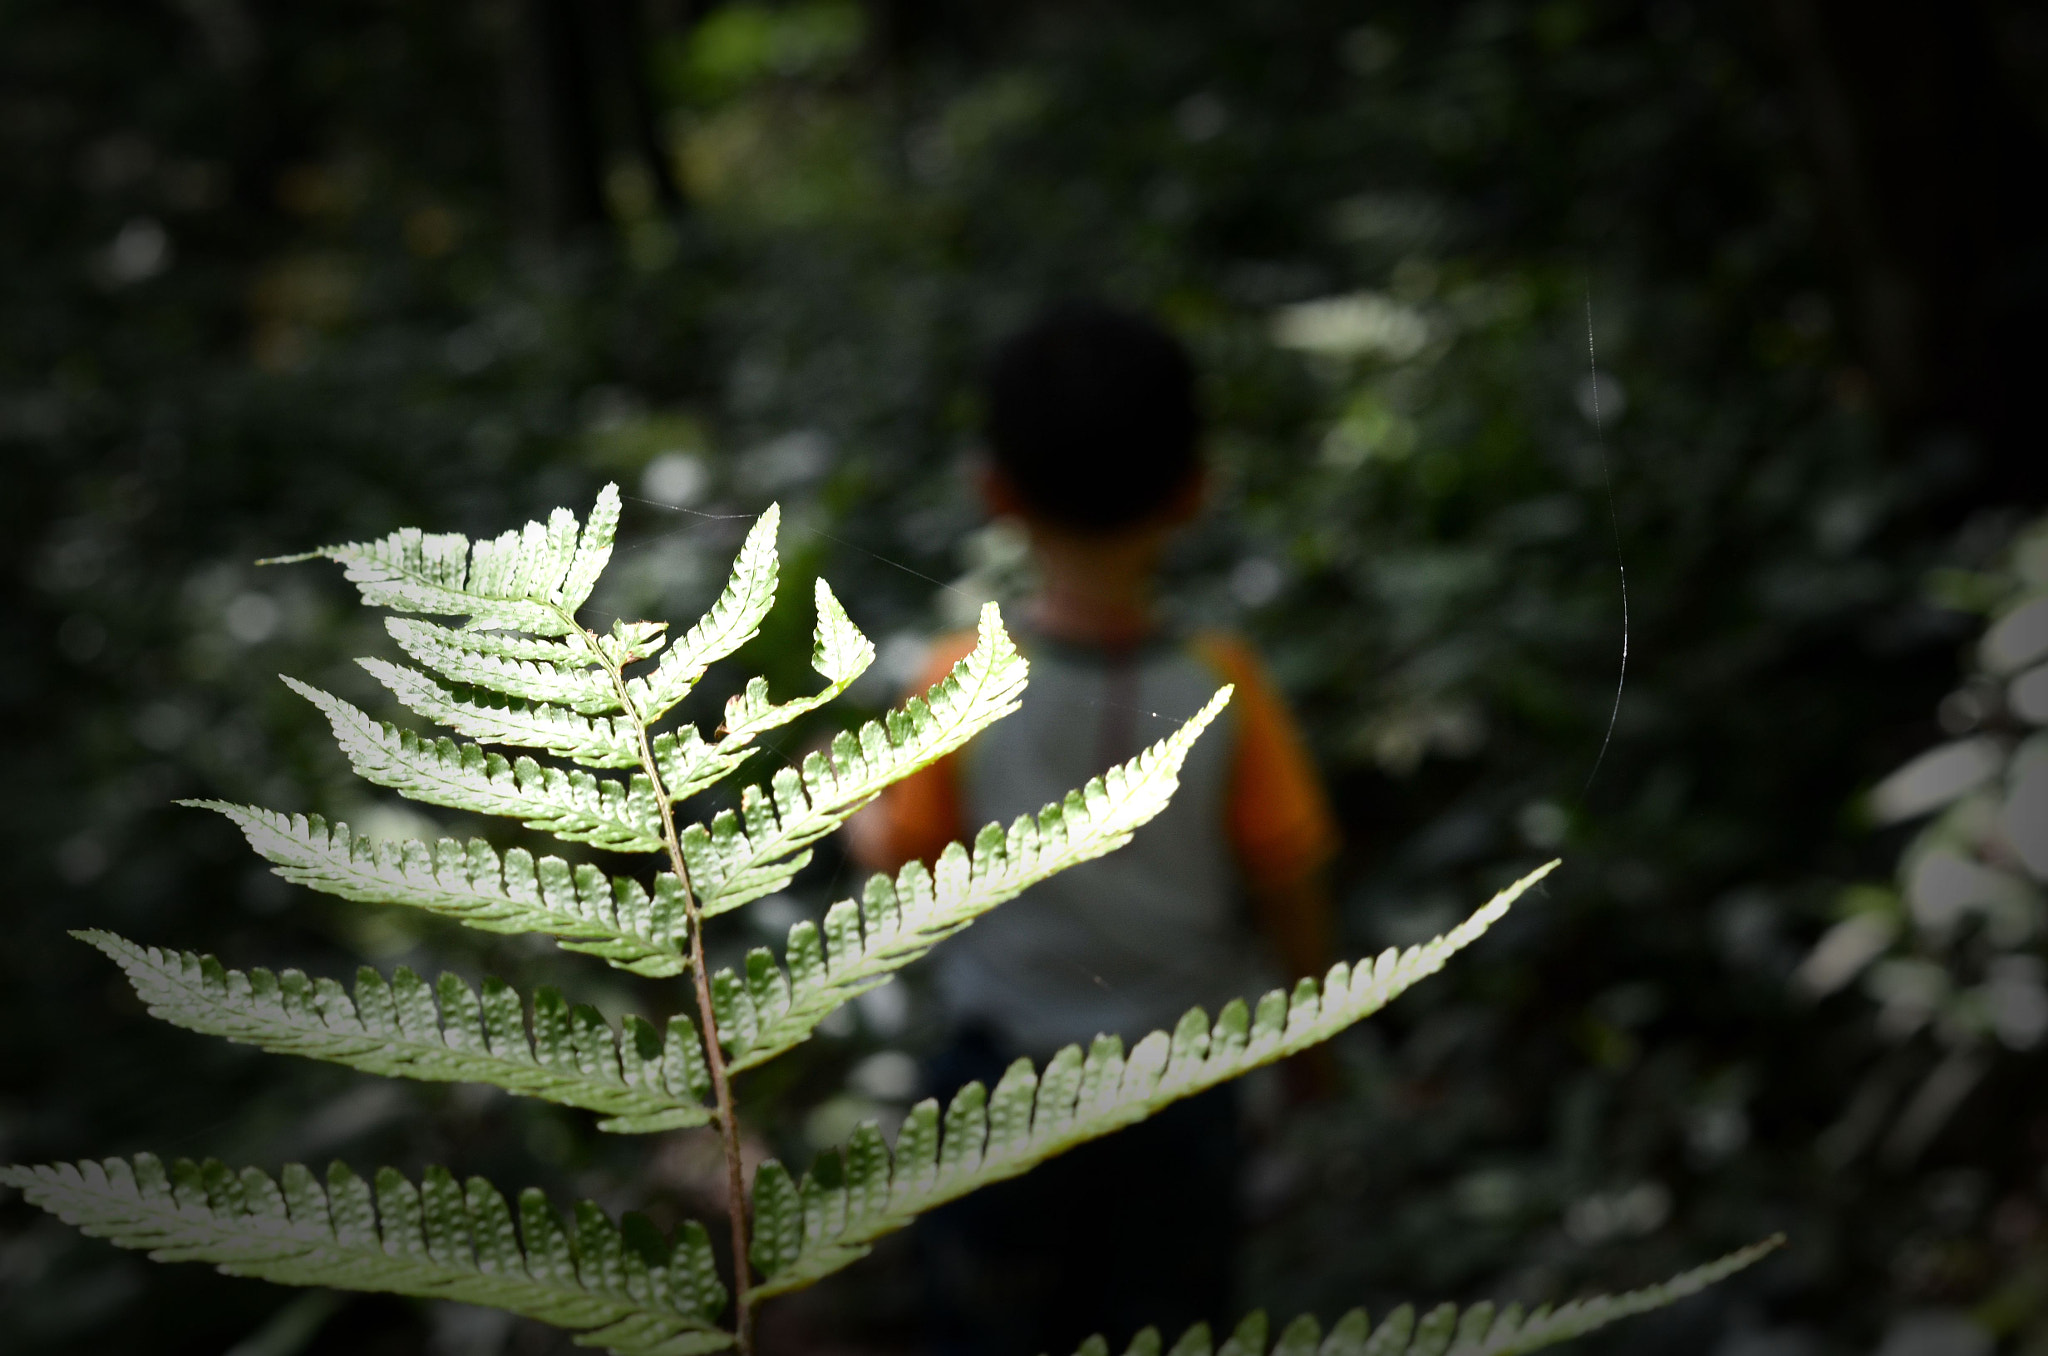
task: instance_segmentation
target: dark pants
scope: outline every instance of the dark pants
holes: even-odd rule
[[[1156,1325],[1169,1343],[1193,1321],[1224,1322],[1230,1314],[1237,1229],[1236,1189],[1241,1152],[1233,1090],[1226,1086],[1173,1105],[1145,1122],[1080,1146],[1019,1178],[998,1184],[929,1214],[918,1223],[916,1237],[926,1291],[929,1350],[948,1356],[1067,1356],[1090,1334],[1103,1333],[1118,1351],[1139,1328]],[[987,1033],[970,1031],[927,1066],[932,1092],[943,1100],[970,1080],[994,1088],[1009,1056]]]

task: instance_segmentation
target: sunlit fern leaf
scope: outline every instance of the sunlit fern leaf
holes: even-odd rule
[[[822,931],[807,920],[790,929],[786,969],[764,948],[749,955],[745,979],[723,970],[712,979],[719,1027],[735,1070],[756,1066],[802,1041],[835,1008],[874,987],[992,908],[1059,871],[1121,847],[1133,832],[1165,808],[1178,786],[1177,774],[1193,744],[1229,700],[1231,688],[1225,687],[1175,733],[1034,816],[1020,816],[1007,830],[992,824],[979,834],[972,854],[956,843],[940,857],[935,874],[913,861],[893,881],[882,875],[870,880],[863,903],[841,902],[828,911]]]
[[[496,659],[547,665],[577,665],[597,662],[588,646],[587,634],[579,630],[559,638],[537,637],[513,632],[456,630],[398,618],[386,618],[387,629],[398,635],[401,628],[417,626],[434,633],[430,644],[452,644],[472,653]],[[666,643],[666,622],[616,620],[609,633],[596,634],[597,652],[620,667],[649,658],[660,651]]]
[[[526,701],[552,704],[588,716],[618,713],[623,709],[615,685],[595,654],[582,640],[580,631],[561,641],[507,635],[503,633],[461,630],[403,617],[386,618],[386,629],[413,660],[448,682],[492,690]]]
[[[709,666],[752,638],[772,605],[778,580],[778,562],[775,543],[779,522],[779,505],[771,505],[750,531],[736,559],[728,585],[708,612],[662,655],[653,672],[627,681],[628,694],[642,721],[655,722],[692,690]]]
[[[590,864],[574,866],[554,856],[536,859],[522,848],[500,854],[482,839],[373,843],[354,834],[346,824],[221,802],[182,802],[221,813],[239,826],[255,850],[274,864],[277,874],[297,884],[354,901],[410,906],[495,933],[541,933],[553,936],[564,949],[598,956],[619,968],[655,978],[679,974],[688,966],[684,949],[684,904],[672,874],[657,876],[652,896],[635,880],[607,877]]]
[[[1264,1342],[1268,1326],[1262,1312],[1250,1315],[1221,1347],[1215,1347],[1206,1323],[1191,1327],[1171,1349],[1173,1356],[1386,1356],[1515,1356],[1576,1338],[1624,1318],[1656,1310],[1697,1293],[1750,1266],[1783,1245],[1783,1236],[1774,1236],[1655,1285],[1628,1292],[1571,1301],[1554,1309],[1546,1304],[1525,1315],[1519,1303],[1499,1309],[1491,1302],[1478,1302],[1461,1311],[1451,1304],[1439,1305],[1418,1319],[1412,1306],[1399,1306],[1375,1329],[1362,1308],[1349,1311],[1325,1336],[1314,1317],[1303,1315],[1287,1325],[1269,1353]],[[1123,1356],[1158,1356],[1162,1341],[1156,1329],[1146,1329],[1130,1342]],[[1098,1335],[1083,1343],[1074,1356],[1108,1356],[1108,1345]]]
[[[428,1081],[474,1082],[606,1115],[599,1128],[617,1132],[647,1132],[705,1124],[711,1083],[696,1029],[686,1016],[671,1018],[665,1035],[645,1020],[628,1016],[617,1032],[594,1007],[569,1005],[553,988],[540,988],[532,1005],[531,1036],[523,999],[499,980],[486,980],[480,999],[457,975],[443,974],[435,986],[403,967],[388,980],[370,968],[361,969],[352,995],[331,979],[310,979],[298,970],[226,970],[214,957],[145,947],[104,931],[74,932],[120,965],[152,1015],[181,1027],[265,1049],[338,1063],[370,1073]]]
[[[864,672],[874,657],[873,647],[845,615],[823,579],[817,581],[819,620],[814,645],[813,667],[827,678],[831,686],[811,697],[780,704],[770,703],[765,679],[751,678],[742,693],[728,700],[722,735],[717,741],[707,741],[693,725],[655,736],[651,750],[664,787],[672,801],[682,801],[727,777],[758,750],[750,746],[755,738],[833,700]]]
[[[805,760],[801,773],[786,768],[775,774],[766,793],[758,784],[743,790],[739,813],[723,812],[708,826],[690,825],[680,841],[700,907],[707,917],[722,913],[782,888],[810,859],[806,847],[831,831],[891,783],[957,749],[991,723],[1016,709],[1029,668],[1004,631],[993,603],[982,610],[977,646],[921,699],[912,699],[885,719],[835,737],[828,756],[814,753]]]
[[[583,716],[563,707],[519,700],[483,689],[444,685],[423,672],[376,658],[362,658],[357,661],[410,710],[484,743],[543,749],[591,767],[632,767],[641,760],[640,736],[630,720]]]
[[[580,1332],[577,1342],[628,1356],[680,1356],[724,1348],[732,1339],[713,1325],[727,1303],[702,1226],[685,1223],[672,1243],[643,1218],[628,1215],[619,1227],[592,1203],[580,1203],[567,1225],[537,1190],[521,1194],[517,1232],[504,1196],[481,1177],[460,1183],[443,1168],[429,1168],[418,1186],[390,1168],[379,1170],[373,1187],[336,1162],[323,1185],[304,1165],[287,1164],[278,1181],[253,1168],[236,1172],[215,1161],[164,1165],[151,1154],[133,1158],[0,1169],[0,1183],[20,1188],[29,1201],[89,1234],[165,1261],[208,1261],[227,1274],[289,1284],[392,1293],[486,1305]]]
[[[758,751],[744,740],[707,741],[695,726],[685,725],[676,731],[661,733],[652,742],[652,754],[664,788],[671,801],[681,801],[723,780]]]
[[[533,522],[491,540],[472,542],[459,534],[428,534],[409,527],[372,542],[339,544],[265,563],[282,563],[324,557],[340,562],[366,603],[408,613],[465,616],[471,629],[507,629],[545,636],[565,635],[574,629],[573,613],[582,606],[610,558],[620,507],[617,486],[607,484],[580,531],[574,513],[558,508],[546,523]]]
[[[756,678],[748,683],[742,693],[728,700],[725,710],[723,742],[732,743],[749,740],[789,722],[832,701],[866,671],[876,655],[873,645],[848,617],[822,576],[814,583],[818,618],[814,637],[813,668],[828,680],[827,688],[811,696],[780,704],[768,702],[766,681]]]
[[[459,745],[449,738],[430,739],[373,717],[341,699],[288,677],[283,680],[325,713],[338,743],[359,777],[423,803],[519,819],[527,827],[546,831],[566,841],[583,842],[621,852],[657,852],[663,850],[660,810],[651,781],[636,773],[626,783],[546,766],[524,755],[515,761],[472,744]]]
[[[1483,934],[1519,897],[1555,868],[1553,862],[1508,887],[1454,929],[1428,942],[1357,964],[1333,966],[1322,985],[1303,978],[1290,994],[1273,990],[1252,1009],[1240,1000],[1225,1005],[1213,1025],[1200,1009],[1190,1009],[1171,1035],[1155,1030],[1127,1055],[1117,1036],[1098,1036],[1085,1058],[1077,1045],[1062,1049],[1039,1074],[1027,1058],[1013,1063],[991,1094],[976,1082],[957,1094],[941,1119],[936,1101],[921,1102],[905,1119],[893,1152],[857,1157],[868,1179],[855,1182],[850,1148],[844,1184],[831,1187],[814,1173],[799,1187],[779,1163],[764,1164],[756,1178],[756,1210],[764,1219],[795,1207],[799,1222],[759,1230],[753,1260],[767,1278],[763,1295],[799,1289],[865,1255],[874,1239],[904,1226],[919,1214],[999,1180],[1014,1177],[1077,1145],[1145,1119],[1170,1103],[1317,1044],[1381,1008]],[[871,1125],[855,1135],[881,1143]],[[780,1240],[801,1239],[792,1251]]]

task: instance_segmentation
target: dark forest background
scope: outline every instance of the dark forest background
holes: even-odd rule
[[[669,1215],[708,1209],[705,1146],[689,1136],[612,1140],[571,1112],[257,1055],[152,1023],[73,926],[333,975],[365,961],[559,979],[584,1001],[661,1013],[674,995],[572,956],[295,892],[261,870],[228,825],[170,801],[212,795],[418,832],[422,816],[367,799],[279,669],[368,701],[353,665],[382,635],[330,573],[255,569],[254,558],[413,525],[487,533],[618,480],[634,498],[604,609],[683,619],[710,601],[743,521],[779,498],[790,602],[822,571],[884,650],[872,710],[964,600],[1012,586],[1018,547],[966,494],[976,363],[1046,297],[1087,291],[1154,310],[1191,344],[1208,374],[1218,494],[1175,564],[1178,607],[1254,635],[1308,723],[1349,834],[1339,879],[1348,954],[1420,939],[1553,852],[1567,865],[1496,937],[1342,1044],[1338,1101],[1268,1127],[1254,1177],[1243,1302],[1322,1313],[1404,1299],[1547,1298],[1642,1282],[1781,1229],[1785,1253],[1709,1296],[1615,1333],[1605,1349],[1745,1356],[2048,1350],[2048,1102],[2025,1028],[1899,1023],[1894,990],[1795,980],[1846,906],[1889,890],[1906,831],[1873,823],[1868,789],[1979,716],[1953,699],[2008,544],[2048,490],[2035,421],[2048,336],[2048,18],[2017,0],[1915,6],[1830,0],[1473,0],[937,3],[933,0],[4,1],[0,6],[0,545],[10,587],[0,640],[10,878],[0,959],[0,1161],[134,1152],[453,1166]],[[11,1200],[0,1204],[0,1346],[18,1352],[521,1353],[566,1349],[556,1335],[452,1307],[298,1294],[116,1253]],[[928,1035],[914,982],[875,1002],[748,1096],[763,1137],[797,1159],[902,1098],[902,1057]],[[901,1351],[916,1281],[888,1251],[784,1318],[785,1350]],[[805,671],[808,619],[796,604],[742,658],[784,683]],[[829,851],[779,909],[817,911],[849,873]],[[1615,708],[1624,578],[1630,615],[1627,684]]]

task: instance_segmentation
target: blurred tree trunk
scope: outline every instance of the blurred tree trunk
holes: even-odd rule
[[[1852,341],[1871,377],[1872,394],[1908,450],[1937,451],[1946,443],[1970,448],[1970,465],[1957,464],[1945,497],[1957,508],[1986,501],[2037,503],[2048,497],[2048,458],[2041,455],[2035,382],[2048,367],[2048,107],[2040,94],[2048,73],[2048,32],[2033,11],[2005,0],[1939,5],[1881,0],[1770,0],[1838,255]]]
[[[602,225],[606,219],[600,167],[601,152],[591,99],[578,0],[514,0],[507,69],[507,106],[511,179],[519,216],[528,233],[557,245]]]
[[[628,145],[645,170],[662,207],[672,213],[680,210],[684,200],[660,132],[658,113],[648,79],[646,25],[637,0],[590,0],[588,12],[597,40],[600,69],[608,73],[605,85],[612,95],[614,119]]]
[[[659,202],[672,212],[684,204],[660,135],[646,68],[646,42],[636,0],[513,0],[505,66],[511,181],[519,218],[528,234],[556,246],[597,231],[608,222],[604,180],[611,142],[623,142],[647,172]]]

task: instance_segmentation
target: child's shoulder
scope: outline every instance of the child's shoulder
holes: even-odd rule
[[[1220,629],[1206,629],[1191,633],[1187,642],[1189,649],[1224,680],[1237,685],[1241,690],[1264,692],[1269,685],[1264,665],[1251,643],[1240,634]]]

